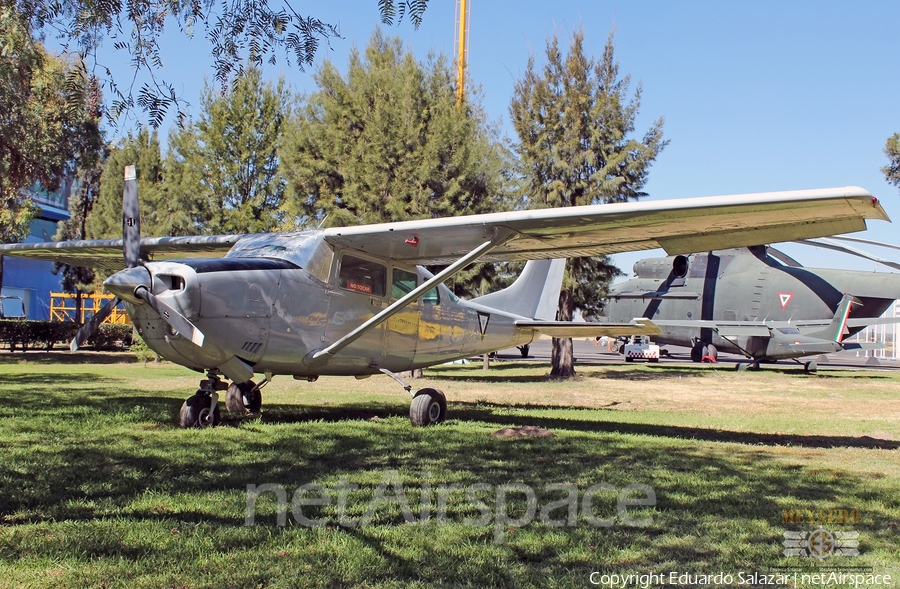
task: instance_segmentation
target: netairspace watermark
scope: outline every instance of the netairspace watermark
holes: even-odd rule
[[[787,586],[800,587],[806,586],[817,587],[841,585],[855,587],[893,587],[892,575],[884,574],[833,571],[805,573],[797,572],[787,572],[768,573],[741,571],[734,573],[721,572],[704,574],[673,571],[657,573],[604,573],[596,571],[590,574],[588,582],[592,585],[619,589],[632,588],[647,589],[660,586],[694,587],[699,586],[722,586],[783,587]]]
[[[651,524],[651,517],[633,517],[628,510],[652,508],[656,505],[655,491],[647,484],[630,484],[621,488],[605,483],[595,484],[583,490],[572,484],[556,483],[546,485],[540,489],[541,498],[552,494],[555,499],[539,506],[535,488],[523,483],[511,483],[496,485],[485,483],[432,485],[426,472],[422,478],[427,481],[411,489],[402,485],[399,471],[391,470],[386,472],[367,502],[365,511],[360,518],[353,519],[348,516],[350,494],[357,498],[361,491],[360,485],[350,483],[345,477],[330,488],[315,482],[298,486],[288,502],[288,489],[279,484],[247,484],[245,526],[257,525],[257,499],[264,494],[274,494],[277,502],[276,526],[287,526],[288,504],[295,524],[311,527],[337,525],[348,528],[358,528],[372,525],[378,511],[399,508],[404,521],[408,523],[436,521],[440,525],[448,523],[448,507],[457,513],[475,511],[477,516],[463,518],[462,523],[468,526],[493,526],[494,542],[501,543],[509,529],[525,527],[536,520],[549,527],[575,526],[580,512],[583,521],[595,527],[610,527],[618,523],[626,526],[645,527]],[[615,494],[614,512],[606,500],[603,508],[595,509],[595,503]],[[315,516],[331,505],[336,513],[336,519]],[[418,505],[409,501],[409,491],[419,498]]]

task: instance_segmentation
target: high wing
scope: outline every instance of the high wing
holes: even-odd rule
[[[112,271],[124,269],[123,252],[123,239],[104,239],[102,240],[88,240],[0,245],[0,255],[12,255],[62,263],[68,265],[103,269]],[[140,259],[155,261],[184,258],[222,257],[235,243],[246,236],[240,235],[219,235],[213,236],[157,237],[140,239]]]
[[[601,255],[661,247],[670,254],[687,253],[812,238],[866,229],[865,219],[890,220],[876,198],[860,187],[841,188],[559,208],[520,211],[324,229],[322,233],[329,244],[403,262],[422,264],[450,264],[490,243],[490,247],[482,248],[477,261],[522,260]],[[0,245],[0,255],[14,255],[78,265],[113,269],[123,268],[121,239],[48,243]],[[221,255],[244,236],[226,235],[220,236],[152,238],[141,239],[141,258],[154,260]]]
[[[521,260],[589,256],[662,248],[670,255],[731,248],[805,238],[797,235],[823,235],[864,230],[866,217],[889,220],[877,199],[860,187],[841,188],[601,205],[520,211],[330,229],[325,230],[325,239],[333,245],[367,252],[382,257],[422,264],[448,264],[478,245],[496,238],[497,232],[505,232],[508,239],[480,257],[479,261]]]

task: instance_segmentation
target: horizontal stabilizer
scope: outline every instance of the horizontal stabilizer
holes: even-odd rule
[[[649,291],[645,292],[629,291],[624,292],[610,293],[608,298],[612,299],[633,300],[631,299],[646,300],[696,300],[700,299],[700,293],[694,292]]]
[[[844,350],[879,350],[884,349],[888,346],[883,342],[842,342]]]
[[[621,336],[634,335],[654,335],[661,334],[662,330],[652,321],[645,319],[637,319],[629,323],[574,322],[564,321],[516,321],[516,328],[533,330],[549,336],[566,338],[575,337]]]
[[[876,325],[884,325],[900,323],[900,316],[896,317],[865,318],[852,318],[847,320],[846,326],[850,328],[871,326]]]
[[[823,341],[821,343],[813,342],[804,342],[788,344],[791,350],[798,353],[802,353],[802,355],[823,354],[833,353],[839,350],[841,348],[836,349],[837,342]]]

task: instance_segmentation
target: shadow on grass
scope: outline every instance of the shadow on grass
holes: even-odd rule
[[[269,405],[260,420],[228,418],[230,426],[211,431],[180,431],[171,425],[170,399],[117,390],[106,394],[98,407],[113,414],[125,402],[153,407],[156,429],[141,429],[147,415],[112,432],[98,430],[87,417],[73,415],[60,434],[51,432],[32,446],[18,441],[11,432],[0,432],[8,457],[0,463],[0,518],[13,529],[22,522],[64,523],[71,532],[26,545],[14,535],[3,541],[3,557],[91,554],[91,558],[170,559],[168,543],[131,545],[112,534],[78,534],[78,530],[112,519],[136,527],[161,523],[174,529],[185,523],[234,530],[234,546],[217,547],[240,559],[246,550],[270,548],[275,527],[274,511],[262,509],[257,531],[244,527],[247,485],[278,484],[290,494],[300,486],[315,481],[332,488],[345,476],[361,488],[352,504],[362,511],[386,473],[397,472],[413,502],[427,480],[431,484],[487,485],[491,490],[515,481],[534,488],[539,506],[560,498],[546,489],[554,483],[572,484],[582,491],[599,482],[620,489],[635,482],[651,486],[657,499],[649,528],[593,528],[586,523],[547,531],[546,544],[519,545],[511,535],[503,548],[490,548],[493,527],[465,532],[476,554],[499,554],[499,558],[482,558],[474,585],[522,586],[522,574],[583,579],[605,559],[616,559],[622,550],[639,551],[647,563],[679,563],[720,558],[732,534],[741,534],[741,551],[755,547],[779,556],[778,538],[759,532],[759,523],[779,525],[783,503],[805,505],[837,501],[851,507],[865,505],[867,522],[889,521],[891,507],[880,499],[871,478],[850,474],[824,479],[800,465],[777,460],[763,451],[714,451],[693,441],[737,441],[744,444],[897,448],[897,444],[868,445],[850,437],[772,436],[749,433],[516,415],[517,407],[489,404],[452,403],[453,421],[433,428],[413,428],[404,419],[406,408],[371,404],[360,407]],[[370,553],[378,566],[367,572],[367,581],[437,583],[446,578],[467,579],[473,569],[460,559],[460,547],[443,538],[438,527],[419,533],[404,526],[403,519],[382,514],[380,528],[336,528],[340,545],[351,543]],[[536,425],[571,435],[498,441],[489,435],[492,426]],[[657,539],[668,537],[696,537],[702,523],[710,548],[697,550]],[[5,393],[0,403],[34,407],[39,392]],[[426,536],[427,566],[414,550],[403,549],[417,535]],[[472,515],[466,507],[450,501],[448,519],[457,523]],[[563,559],[557,551],[590,543],[601,547],[594,553],[572,549]],[[72,403],[93,403],[86,392],[74,391]],[[336,520],[331,506],[308,515]],[[305,547],[304,538],[289,529],[279,530]],[[327,553],[317,565],[332,566]]]
[[[77,526],[115,519],[138,527],[144,522],[211,524],[213,529],[243,530],[247,485],[278,484],[290,494],[301,485],[315,481],[332,488],[344,476],[361,487],[357,509],[364,509],[385,473],[398,472],[413,495],[427,484],[489,485],[492,489],[515,481],[535,488],[540,506],[560,497],[544,489],[563,482],[584,490],[600,482],[620,489],[635,482],[651,486],[658,500],[647,528],[594,528],[585,523],[549,531],[555,538],[533,548],[510,539],[504,558],[488,558],[478,569],[464,564],[453,541],[439,541],[439,530],[427,546],[429,568],[403,544],[417,529],[403,528],[403,519],[386,517],[386,528],[339,528],[339,533],[376,554],[381,567],[374,574],[387,581],[418,579],[421,583],[449,578],[476,578],[471,584],[510,587],[522,584],[516,567],[534,566],[536,578],[583,578],[607,559],[617,559],[622,550],[639,551],[646,563],[725,559],[735,530],[740,530],[741,559],[753,548],[777,561],[780,530],[769,533],[759,530],[778,526],[784,504],[865,506],[867,520],[859,528],[871,531],[892,516],[886,493],[898,491],[898,483],[850,474],[826,475],[751,448],[737,451],[700,446],[696,440],[775,446],[898,448],[898,443],[834,436],[784,436],[515,414],[517,407],[491,404],[453,403],[451,423],[431,428],[413,428],[404,418],[407,408],[373,404],[336,406],[266,405],[261,420],[228,418],[230,426],[211,431],[182,431],[172,426],[173,400],[114,387],[97,391],[72,390],[71,405],[86,404],[114,416],[125,402],[151,408],[151,412],[110,432],[99,429],[89,416],[59,410],[39,443],[23,443],[10,431],[0,431],[5,459],[0,462],[0,520],[13,529],[23,521],[73,525],[66,538],[19,544],[18,535],[7,536],[0,547],[5,557],[60,555],[62,542],[71,542],[71,552],[128,559],[167,558],[168,544],[133,546],[95,532],[79,537]],[[564,437],[500,440],[488,436],[493,427],[528,424],[568,433]],[[39,391],[28,388],[25,392],[4,390],[0,402],[29,419],[28,408],[43,407]],[[260,513],[261,532],[248,542],[264,544],[274,528],[274,511]],[[573,549],[564,559],[551,546],[588,545],[606,547],[590,554]],[[708,547],[692,549],[659,538],[697,538],[699,533]],[[466,506],[450,502],[448,518],[459,523],[471,515]],[[468,541],[488,543],[493,529],[465,532]],[[335,519],[330,506],[309,515]],[[29,385],[46,385],[34,375]],[[245,545],[228,550],[240,556]],[[157,428],[143,430],[148,419]],[[528,405],[530,411],[552,408]],[[272,428],[271,424],[298,425]]]
[[[7,364],[16,364],[22,362],[37,364],[69,365],[76,364],[135,364],[140,363],[134,354],[129,352],[109,351],[94,351],[80,350],[76,352],[64,351],[51,351],[29,350],[25,352],[12,352],[4,351],[0,352],[0,365]]]

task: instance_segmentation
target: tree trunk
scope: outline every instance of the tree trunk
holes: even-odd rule
[[[556,378],[570,378],[575,377],[573,345],[571,338],[553,338],[552,343],[552,368],[550,376]],[[574,294],[571,289],[565,289],[561,291],[557,319],[561,321],[571,321],[574,313]]]

